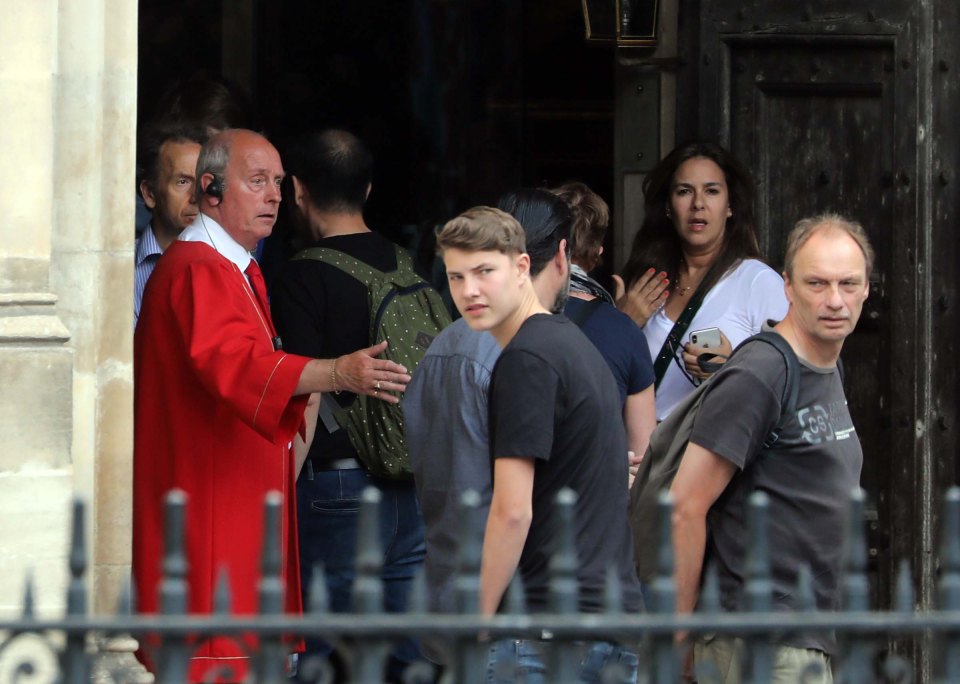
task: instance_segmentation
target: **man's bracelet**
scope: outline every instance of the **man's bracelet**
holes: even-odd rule
[[[334,394],[340,394],[341,392],[337,385],[336,370],[336,364],[337,360],[335,357],[332,361],[331,372],[332,390]]]

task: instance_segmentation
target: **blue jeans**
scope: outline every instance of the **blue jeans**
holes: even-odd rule
[[[423,522],[413,480],[388,480],[371,477],[362,469],[316,471],[312,480],[308,479],[306,468],[297,481],[300,566],[304,609],[309,610],[309,591],[315,566],[323,565],[330,611],[343,613],[353,611],[352,593],[356,572],[356,550],[361,493],[367,486],[375,486],[381,491],[380,514],[381,543],[384,553],[382,576],[385,612],[400,613],[407,609],[409,592],[415,575],[421,568],[425,552]],[[406,639],[397,643],[391,657],[401,667],[420,658],[420,651],[415,640]],[[321,638],[306,639],[306,657],[318,655],[327,657],[333,648]]]
[[[600,684],[611,680],[602,678],[604,668],[619,664],[623,671],[622,677],[615,680],[618,684],[636,684],[639,666],[637,654],[611,642],[597,642],[573,644],[527,640],[502,640],[494,643],[489,654],[487,672],[487,684],[544,684],[548,681],[574,681],[563,673],[556,673],[548,679],[545,663],[549,658],[549,649],[577,647],[582,653],[576,681],[582,684]]]

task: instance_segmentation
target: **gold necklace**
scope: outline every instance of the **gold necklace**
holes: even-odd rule
[[[675,289],[676,294],[681,297],[685,296],[691,289],[693,285],[689,285],[685,287],[680,287],[680,280],[682,276],[681,271],[685,265],[682,259],[677,272],[677,286]]]

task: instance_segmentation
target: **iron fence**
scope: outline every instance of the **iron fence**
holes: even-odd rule
[[[276,494],[268,495],[258,616],[230,616],[230,588],[224,580],[217,590],[213,615],[187,615],[187,559],[184,554],[185,495],[171,491],[166,502],[165,556],[160,590],[160,615],[138,615],[132,590],[122,591],[115,616],[89,615],[83,502],[74,502],[66,612],[60,619],[40,619],[35,615],[32,582],[27,578],[21,617],[0,621],[0,678],[13,682],[55,681],[70,684],[90,681],[101,657],[88,643],[118,635],[153,636],[160,640],[156,679],[161,684],[180,684],[185,681],[191,651],[204,637],[256,635],[247,682],[277,684],[290,681],[286,644],[290,636],[320,636],[330,641],[348,664],[352,683],[367,684],[381,681],[392,638],[414,637],[429,641],[447,657],[441,681],[474,684],[485,682],[489,642],[500,638],[545,640],[558,646],[548,650],[548,682],[575,681],[577,649],[568,646],[575,642],[612,641],[634,645],[640,656],[640,682],[659,684],[679,681],[683,647],[674,645],[674,633],[737,635],[745,641],[744,681],[758,684],[770,681],[771,658],[777,638],[796,631],[835,630],[842,645],[832,664],[837,682],[914,682],[917,664],[888,650],[892,638],[917,638],[935,646],[922,652],[935,653],[937,681],[960,682],[960,489],[952,488],[945,498],[938,609],[916,610],[909,566],[901,565],[893,609],[870,611],[863,492],[852,493],[842,586],[843,610],[831,612],[816,611],[809,570],[800,568],[797,590],[802,610],[788,614],[772,611],[766,496],[756,492],[750,500],[746,611],[738,613],[721,612],[715,574],[708,570],[697,614],[675,614],[669,497],[661,497],[658,514],[658,576],[649,588],[652,599],[645,614],[625,614],[621,609],[620,585],[614,572],[607,579],[604,614],[578,614],[572,495],[561,495],[557,502],[561,533],[551,567],[551,613],[525,614],[519,580],[508,589],[505,613],[489,619],[477,615],[482,526],[475,495],[464,496],[462,545],[457,590],[460,614],[430,614],[427,609],[427,591],[421,580],[415,584],[407,614],[383,613],[377,509],[380,494],[372,488],[362,496],[354,614],[328,613],[322,572],[316,572],[311,588],[312,602],[303,616],[284,615],[279,528],[281,502]],[[301,662],[302,681],[332,682],[332,671],[324,662]],[[432,681],[433,669],[420,662],[408,668],[403,681],[410,684]],[[10,655],[24,638],[41,647],[31,655]],[[700,683],[720,681],[718,672],[704,669],[696,673]],[[97,681],[126,681],[123,671],[106,671]],[[614,665],[600,677],[603,682],[624,681]],[[53,661],[55,672],[43,680],[44,663]],[[210,671],[210,680],[231,673]],[[816,667],[803,676],[817,675]]]

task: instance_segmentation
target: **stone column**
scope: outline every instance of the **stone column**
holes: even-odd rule
[[[137,11],[136,0],[60,0],[58,7],[58,73],[54,124],[56,132],[51,283],[60,300],[60,315],[72,333],[75,352],[72,386],[74,399],[72,454],[74,490],[94,504],[89,518],[92,544],[93,611],[112,612],[119,588],[129,575],[132,444],[132,254],[134,231]]]
[[[0,25],[0,97],[6,104],[0,110],[0,157],[9,179],[0,185],[0,374],[3,385],[0,400],[0,560],[0,615],[20,612],[24,576],[33,572],[38,611],[58,615],[65,605],[67,535],[71,497],[79,494],[91,504],[90,526],[93,610],[112,610],[117,588],[129,572],[132,440],[131,381],[133,212],[137,37],[137,0],[34,0],[9,6]]]
[[[0,584],[0,613],[18,614],[27,570],[32,570],[37,592],[37,608],[43,612],[63,606],[66,574],[67,517],[73,486],[72,471],[73,351],[68,330],[59,314],[58,297],[50,283],[51,247],[54,241],[54,101],[56,96],[57,32],[57,1],[41,1],[11,5],[0,25],[0,96],[5,103],[0,109],[0,129],[3,133],[0,162],[8,172],[8,182],[0,184],[0,328],[0,436],[0,575],[8,580]]]

